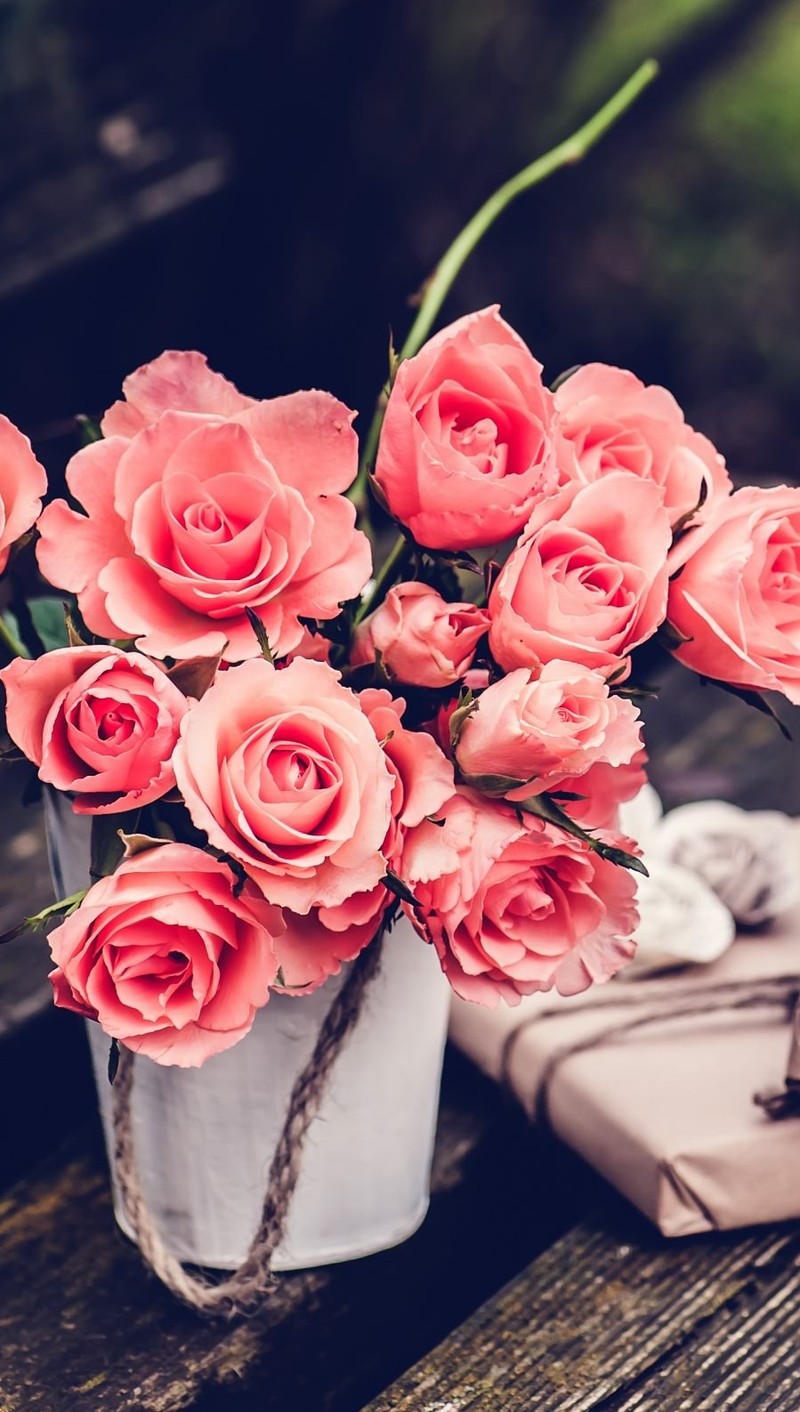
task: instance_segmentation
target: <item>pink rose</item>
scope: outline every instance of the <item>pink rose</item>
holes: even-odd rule
[[[338,674],[327,665],[298,658],[279,671],[260,658],[220,674],[198,704],[185,717],[174,763],[177,781],[194,824],[207,833],[210,843],[238,860],[270,900],[305,915],[314,905],[333,907],[354,893],[370,891],[385,875],[386,863],[381,851],[391,816],[392,778],[376,736],[354,693],[341,685]]]
[[[574,994],[615,974],[635,953],[632,935],[637,925],[634,878],[627,870],[600,858],[580,842],[528,815],[520,822],[510,807],[494,804],[471,791],[462,789],[443,807],[444,828],[426,823],[416,832],[411,874],[419,874],[412,885],[424,919],[411,917],[420,932],[428,930],[450,984],[459,996],[494,1008],[500,999],[515,1006],[522,995],[555,988],[562,994]],[[629,841],[610,835],[606,841],[630,848]]]
[[[554,660],[545,664],[538,677],[521,667],[483,691],[462,725],[456,753],[461,772],[472,780],[479,776],[503,776],[524,782],[521,788],[503,791],[508,799],[524,799],[584,775],[591,765],[601,761],[613,766],[628,765],[641,748],[641,719],[637,708],[630,701],[611,695],[604,677],[577,664]]]
[[[12,545],[33,526],[41,510],[41,498],[47,490],[46,472],[33,453],[29,440],[4,416],[0,416],[0,573],[6,568]]]
[[[48,506],[40,519],[39,566],[49,582],[75,592],[89,629],[104,637],[136,637],[138,647],[154,656],[180,658],[224,652],[230,662],[260,654],[245,611],[249,607],[263,623],[273,652],[280,657],[298,645],[303,635],[299,617],[327,619],[337,616],[341,602],[359,595],[372,570],[367,538],[354,528],[355,508],[342,494],[355,475],[357,447],[350,410],[325,392],[302,392],[253,404],[228,416],[170,409],[135,433],[99,441],[78,452],[67,469],[68,488],[88,513],[78,515],[61,499]],[[187,384],[199,373],[193,355],[169,355],[184,360]]]
[[[556,489],[562,476],[557,463],[554,396],[543,386],[541,366],[494,306],[455,321],[430,340],[417,355],[400,363],[387,405],[374,476],[392,515],[408,528],[418,543],[429,547],[459,549],[497,544],[521,531],[536,503]]]
[[[800,488],[781,486],[770,488],[746,487],[709,508],[677,546],[675,563],[680,572],[670,585],[668,619],[689,640],[675,652],[680,661],[697,672],[741,687],[780,691],[796,704],[800,704]]]
[[[168,793],[175,781],[171,760],[182,720],[190,703],[161,669],[137,653],[128,654],[111,647],[84,647],[56,649],[33,661],[16,659],[0,672],[7,696],[6,719],[9,734],[25,755],[39,767],[39,778],[60,790],[75,794],[74,811],[80,814],[117,813],[146,805]]]
[[[195,1067],[240,1041],[251,1028],[256,1010],[265,1004],[278,969],[273,947],[283,928],[281,914],[247,881],[240,892],[230,869],[207,853],[189,845],[175,843],[153,848],[123,862],[116,872],[92,886],[78,909],[48,937],[56,968],[51,974],[56,1004],[98,1021],[105,1033],[160,1064]]]
[[[582,477],[591,482],[619,470],[653,482],[664,490],[664,502],[672,524],[698,505],[704,484],[708,501],[729,494],[732,486],[722,457],[708,439],[686,424],[682,411],[672,395],[664,387],[643,384],[633,373],[600,363],[585,364],[563,382],[555,393],[562,434],[572,445]]]
[[[407,836],[426,819],[435,814],[454,791],[453,767],[429,735],[406,729],[401,722],[406,703],[383,690],[368,689],[359,694],[360,704],[382,746],[392,780],[391,817],[382,849],[388,867],[399,877],[404,877],[403,852]],[[353,958],[376,936],[392,896],[381,882],[370,891],[355,893],[336,906],[315,908],[304,917],[285,912],[287,930],[277,947],[286,986],[313,989],[339,970],[342,962]]]
[[[373,662],[379,652],[382,664],[390,675],[401,682],[421,687],[438,688],[454,684],[470,669],[477,643],[489,627],[489,616],[486,611],[468,603],[446,603],[436,590],[422,583],[406,582],[392,588],[383,602],[355,631],[350,663],[355,666]]]
[[[499,575],[490,598],[490,647],[497,661],[507,670],[522,666],[534,669],[554,659],[579,663],[608,675],[629,670],[628,653],[654,633],[665,617],[668,581],[667,560],[672,534],[659,487],[616,471],[591,484],[566,487],[553,504],[541,506],[534,512],[522,538]]]

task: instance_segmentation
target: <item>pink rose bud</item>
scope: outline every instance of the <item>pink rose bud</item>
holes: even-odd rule
[[[707,503],[731,491],[731,483],[723,459],[709,440],[688,425],[678,404],[668,390],[656,385],[645,385],[633,373],[600,363],[585,364],[561,384],[555,394],[562,434],[572,446],[582,479],[591,482],[618,470],[653,482],[663,490],[665,507],[673,524],[696,507],[704,494]]]
[[[185,658],[223,654],[231,662],[258,656],[261,650],[245,611],[249,607],[262,622],[274,656],[284,656],[302,641],[301,617],[326,620],[338,616],[342,601],[358,596],[371,574],[371,551],[366,537],[355,528],[355,508],[343,494],[356,474],[357,446],[350,409],[324,391],[308,391],[257,403],[243,396],[207,368],[199,354],[171,353],[134,375],[126,389],[130,404],[117,403],[103,424],[117,433],[80,450],[67,467],[68,488],[87,513],[79,515],[60,499],[48,506],[40,519],[39,567],[50,583],[76,593],[85,623],[103,637],[134,637],[142,650],[155,657]]]
[[[511,807],[493,802],[469,790],[461,789],[442,807],[443,828],[427,822],[417,830],[407,863],[421,914],[408,913],[418,930],[432,940],[452,989],[463,998],[494,1008],[500,1000],[515,1006],[523,995],[555,988],[562,994],[574,994],[616,974],[636,952],[632,937],[637,924],[635,879],[629,871],[597,856],[583,843],[529,815],[519,820]],[[608,833],[603,841],[631,850],[630,841]]]
[[[109,646],[55,649],[34,661],[16,659],[0,672],[7,698],[6,715],[8,733],[27,757],[39,767],[39,778],[60,790],[74,794],[73,810],[82,814],[116,813],[146,805],[166,794],[175,785],[172,757],[182,720],[190,706],[186,698],[161,669],[136,652],[128,654]]]
[[[678,544],[674,564],[681,572],[670,584],[668,620],[688,640],[675,651],[679,660],[697,672],[741,687],[782,692],[792,702],[800,705],[800,488],[779,486],[770,488],[747,487],[714,504]]]
[[[185,719],[175,758],[176,779],[194,824],[207,833],[210,844],[237,859],[270,900],[304,915],[314,906],[333,907],[358,892],[370,892],[385,875],[386,863],[382,850],[391,818],[392,777],[377,738],[354,693],[341,685],[338,673],[325,664],[297,658],[279,671],[261,658],[222,673]]]
[[[428,547],[460,549],[498,544],[521,531],[536,503],[556,489],[564,476],[559,467],[554,397],[543,385],[541,366],[494,306],[457,320],[430,340],[417,355],[400,363],[388,402],[377,456],[375,479],[394,517],[409,528],[417,542]]]
[[[355,666],[371,663],[379,652],[386,671],[398,681],[421,687],[438,688],[453,685],[470,669],[478,641],[487,631],[490,620],[486,611],[468,603],[446,603],[436,590],[422,583],[410,582],[399,584],[390,590],[385,600],[356,630],[350,663]]]
[[[578,663],[607,675],[629,671],[628,653],[655,633],[665,616],[668,581],[667,558],[673,536],[660,488],[651,482],[615,472],[594,483],[566,487],[554,501],[535,510],[522,537],[498,577],[490,598],[490,647],[497,662],[507,670],[523,666],[534,669],[554,659]]]
[[[0,416],[0,573],[6,568],[12,545],[32,527],[41,512],[41,498],[47,490],[46,472],[33,453],[29,440],[5,416]]]
[[[56,968],[51,974],[56,1004],[98,1021],[105,1033],[160,1064],[195,1067],[239,1042],[251,1028],[256,1011],[266,1003],[279,967],[273,945],[284,929],[280,910],[270,905],[249,881],[240,889],[230,868],[201,849],[178,843],[154,847],[131,858],[91,888],[78,909],[50,934],[49,942]]]
[[[628,765],[641,749],[641,720],[638,709],[628,700],[610,695],[605,678],[579,665],[554,660],[545,665],[537,678],[528,669],[519,668],[483,691],[461,727],[456,754],[461,772],[474,782],[477,777],[504,777],[528,783],[502,791],[508,799],[523,799],[584,775],[591,765],[601,762],[614,766]]]

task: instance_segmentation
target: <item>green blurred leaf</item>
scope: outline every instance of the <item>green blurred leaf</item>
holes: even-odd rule
[[[65,613],[65,606],[61,598],[44,596],[28,600],[28,607],[36,632],[46,652],[70,646],[69,633]]]
[[[0,633],[6,645],[14,655],[29,659],[31,655],[21,637],[19,621],[17,617],[10,609],[6,609],[0,615],[0,623],[2,627]]]

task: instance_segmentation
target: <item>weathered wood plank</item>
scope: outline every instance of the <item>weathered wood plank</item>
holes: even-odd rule
[[[372,1402],[364,1412],[600,1412],[700,1412],[735,1408],[737,1412],[796,1412],[800,1404],[800,1226],[763,1232],[665,1242],[613,1199],[598,1216],[565,1236],[470,1318],[426,1358]]]
[[[114,1231],[104,1168],[97,1146],[80,1141],[69,1160],[57,1159],[33,1181],[19,1184],[0,1205],[0,1412],[74,1412],[173,1412],[190,1406],[200,1412],[306,1412],[354,1412],[440,1339],[528,1259],[570,1225],[587,1188],[596,1192],[595,1180],[573,1159],[537,1139],[519,1113],[457,1055],[449,1056],[431,1213],[421,1231],[398,1249],[351,1264],[281,1278],[279,1295],[265,1316],[234,1328],[202,1322],[178,1305],[143,1268],[135,1251]]]

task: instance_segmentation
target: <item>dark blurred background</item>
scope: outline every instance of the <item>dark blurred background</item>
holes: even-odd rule
[[[619,363],[674,389],[692,421],[718,441],[740,481],[795,479],[800,458],[794,410],[800,371],[798,224],[800,213],[800,3],[796,0],[412,0],[298,0],[282,6],[243,0],[142,0],[134,6],[99,0],[0,0],[2,42],[0,264],[2,409],[31,433],[52,470],[72,447],[60,425],[76,411],[98,412],[112,401],[126,372],[167,346],[199,347],[246,391],[266,396],[306,385],[323,385],[368,414],[385,370],[387,326],[401,339],[411,316],[406,303],[457,230],[493,187],[579,122],[649,53],[663,60],[662,78],[588,161],[519,199],[466,268],[445,311],[451,316],[497,300],[551,373],[592,357]]]

